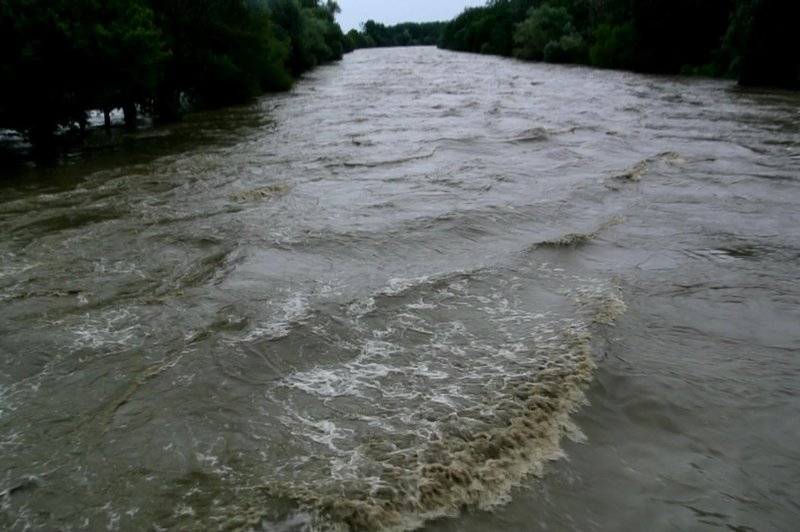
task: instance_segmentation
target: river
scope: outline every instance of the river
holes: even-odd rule
[[[0,194],[0,524],[5,530],[328,530],[529,531],[686,530],[791,531],[800,519],[800,94],[744,90],[727,81],[651,76],[410,48],[357,51],[338,64],[316,69],[287,94],[266,96],[250,105],[191,115],[178,124],[145,128],[114,150],[72,155],[56,167],[8,170]]]

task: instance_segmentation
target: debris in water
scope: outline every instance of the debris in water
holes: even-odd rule
[[[289,187],[285,184],[275,184],[259,188],[254,190],[236,193],[229,196],[230,201],[253,201],[263,199],[270,199],[287,191]]]

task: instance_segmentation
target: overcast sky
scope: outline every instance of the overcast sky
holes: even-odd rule
[[[485,5],[486,0],[337,0],[342,11],[336,18],[345,33],[353,28],[360,29],[360,24],[370,19],[389,25],[404,22],[414,22],[450,20],[463,11],[467,7]]]

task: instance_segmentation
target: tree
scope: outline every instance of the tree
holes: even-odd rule
[[[316,65],[341,58],[350,43],[334,20],[339,7],[335,1],[301,0],[0,0],[0,73],[7,82],[0,84],[0,127],[22,132],[37,148],[48,152],[55,144],[57,134],[84,128],[88,110],[123,108],[127,125],[134,126],[138,110],[149,111],[161,118],[176,117],[186,101],[196,107],[223,105],[244,101],[264,91],[287,89],[295,76]]]
[[[531,8],[526,19],[517,25],[514,31],[514,56],[522,59],[535,60],[545,60],[551,62],[579,62],[585,53],[585,45],[582,37],[574,27],[572,15],[564,8],[544,5],[537,8]]]
[[[515,56],[521,59],[586,63],[609,68],[623,68],[649,72],[718,74],[727,71],[740,75],[745,84],[756,80],[790,86],[798,85],[800,44],[792,25],[800,13],[800,3],[780,0],[586,0],[489,0],[485,6],[467,9],[444,27],[439,45],[446,49]]]
[[[80,75],[85,82],[83,108],[101,108],[106,115],[106,128],[110,125],[108,117],[111,109],[120,107],[124,110],[126,126],[134,127],[136,123],[137,105],[148,105],[161,78],[165,61],[168,56],[161,38],[161,33],[155,25],[152,12],[137,0],[96,0],[85,3],[90,9],[88,14],[91,22],[87,25],[85,38],[81,40],[85,56],[81,62]]]
[[[324,5],[314,0],[269,0],[269,6],[274,20],[280,29],[278,35],[287,38],[290,48],[288,67],[293,75],[297,76],[319,64],[341,59],[346,45],[345,37],[335,19],[335,15],[339,10],[338,3],[329,0]]]
[[[595,30],[595,42],[589,51],[590,63],[596,67],[631,69],[635,66],[636,35],[632,20],[619,25],[614,25],[603,23]]]
[[[736,77],[745,85],[773,85],[800,88],[800,36],[797,32],[795,26],[800,14],[800,6],[795,2],[783,2],[776,0],[739,0],[724,41],[723,49],[729,62],[729,72]]]

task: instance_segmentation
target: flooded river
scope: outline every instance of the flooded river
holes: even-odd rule
[[[4,530],[326,530],[531,531],[684,530],[791,531],[800,521],[800,98],[799,94],[741,90],[731,82],[646,76],[412,48],[355,52],[339,64],[314,71],[290,93],[262,98],[248,106],[192,115],[179,124],[141,130],[128,149],[71,157],[55,168],[8,171],[0,193],[0,526]]]

